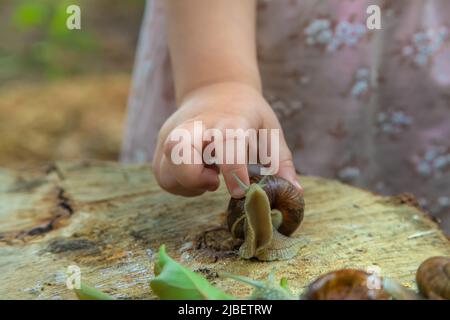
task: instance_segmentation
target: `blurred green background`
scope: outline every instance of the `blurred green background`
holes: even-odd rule
[[[116,160],[120,151],[123,126],[126,115],[126,106],[135,51],[146,0],[0,0],[0,167],[19,167],[46,163],[61,159],[88,158]],[[78,4],[81,9],[81,30],[68,30],[66,26],[67,5]]]
[[[145,3],[145,0],[66,0],[1,0],[0,5],[0,69],[0,83],[11,80],[46,79],[60,78],[80,74],[98,72],[113,72],[128,71],[131,67],[140,23]],[[66,7],[74,3],[81,7],[82,30],[67,30],[66,25],[67,16]]]

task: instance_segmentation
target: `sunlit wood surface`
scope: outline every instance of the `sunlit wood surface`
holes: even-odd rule
[[[128,166],[104,162],[66,162],[28,171],[0,170],[0,298],[43,299],[72,299],[76,296],[66,288],[66,270],[69,265],[80,266],[84,281],[118,298],[154,299],[148,284],[153,275],[153,265],[160,245],[165,244],[170,255],[188,267],[203,274],[217,286],[239,297],[247,295],[252,289],[244,284],[217,276],[222,271],[264,280],[274,267],[277,277],[285,276],[294,290],[299,292],[316,277],[330,270],[347,267],[367,269],[379,267],[382,275],[397,279],[406,285],[415,288],[414,278],[416,269],[422,261],[431,256],[440,255],[450,256],[450,243],[427,214],[414,207],[414,199],[407,196],[383,197],[330,180],[313,177],[301,177],[305,191],[306,210],[304,222],[294,236],[303,237],[305,244],[296,258],[289,261],[270,262],[244,261],[239,258],[235,250],[231,250],[229,234],[217,228],[222,222],[229,197],[223,185],[218,191],[194,198],[175,197],[158,188],[149,166]]]

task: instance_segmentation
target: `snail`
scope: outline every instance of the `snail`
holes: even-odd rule
[[[437,256],[429,258],[422,263],[419,267],[416,274],[416,283],[422,295],[429,299],[450,300],[450,257]]]
[[[304,200],[298,189],[285,179],[274,176],[263,176],[255,175],[250,178],[251,185],[247,186],[235,176],[239,184],[246,192],[244,199],[230,199],[227,211],[227,224],[233,238],[245,240],[239,250],[240,256],[245,259],[256,258],[263,261],[281,260],[293,258],[300,249],[303,239],[288,237],[295,232],[302,222],[304,213]]]
[[[416,274],[416,281],[420,294],[412,290],[405,287],[395,280],[388,278],[382,278],[377,275],[360,270],[354,269],[344,269],[333,271],[321,276],[309,285],[301,299],[316,300],[325,300],[344,299],[359,300],[363,299],[378,300],[382,300],[391,298],[398,300],[421,300],[425,298],[429,299],[450,300],[450,257],[437,256],[429,258],[422,263],[419,267]]]
[[[385,300],[390,298],[390,295],[383,289],[382,280],[379,276],[356,269],[343,269],[339,270],[333,271],[319,277],[309,285],[302,296],[302,299],[309,300]]]
[[[403,286],[397,282],[391,279],[384,279],[384,288],[396,299],[420,300],[423,299],[450,300],[450,257],[436,256],[435,257],[431,257],[422,262],[416,273],[416,283],[420,294],[417,293]]]

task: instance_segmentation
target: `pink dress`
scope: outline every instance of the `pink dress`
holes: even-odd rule
[[[370,1],[332,0],[327,1],[305,0],[287,0],[283,1],[258,1],[257,44],[264,94],[278,116],[293,154],[296,167],[300,174],[317,175],[336,179],[383,194],[397,194],[407,192],[414,194],[422,207],[441,220],[445,230],[450,233],[450,25],[450,0]],[[158,131],[165,120],[175,109],[173,86],[164,27],[165,19],[161,0],[154,0],[147,3],[137,55],[129,104],[128,122],[122,156],[123,162],[142,162],[151,161]],[[381,6],[381,30],[369,30],[366,26],[366,7],[372,3]]]

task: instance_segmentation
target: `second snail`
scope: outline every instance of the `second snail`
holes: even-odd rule
[[[450,257],[437,256],[426,259],[419,267],[416,273],[416,282],[418,289],[418,293],[403,286],[395,280],[388,278],[383,278],[375,274],[371,274],[362,270],[352,269],[343,269],[330,272],[319,277],[308,286],[302,296],[302,299],[313,300],[384,300],[388,299],[405,300],[419,300],[423,299],[442,300],[450,300]]]

